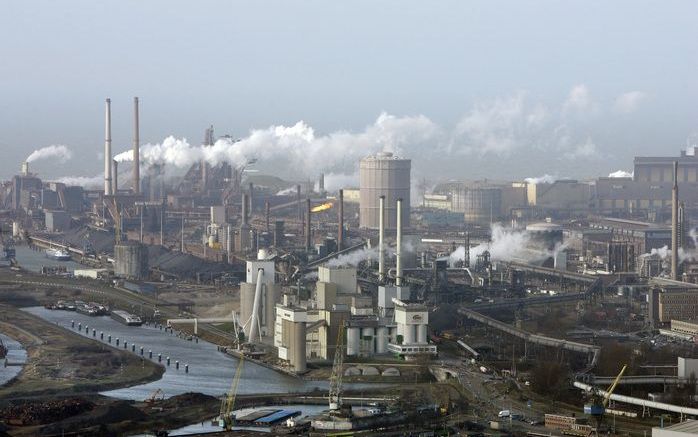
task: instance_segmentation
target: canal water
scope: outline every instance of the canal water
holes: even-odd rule
[[[91,317],[73,312],[46,309],[42,307],[32,307],[24,310],[30,313],[70,330],[72,321],[76,322],[73,331],[78,332],[78,323],[82,324],[82,335],[86,335],[84,329],[85,325],[89,326],[89,337],[92,338],[92,328],[96,329],[96,339],[100,340],[100,332],[104,332],[104,344],[108,335],[112,335],[112,347],[118,337],[121,350],[125,340],[128,344],[128,351],[132,351],[132,344],[136,345],[136,354],[140,356],[140,348],[144,347],[144,356],[148,360],[150,350],[153,354],[152,361],[158,362],[158,354],[162,354],[162,362],[167,369],[160,380],[132,387],[108,391],[102,394],[116,398],[141,401],[148,397],[157,389],[162,389],[166,398],[188,392],[197,392],[215,396],[219,396],[229,391],[239,360],[219,351],[215,345],[203,341],[195,342],[186,340],[153,327],[132,327],[121,324],[107,316]],[[304,392],[316,388],[327,389],[328,381],[304,381],[272,370],[250,362],[245,362],[238,389],[238,394]],[[189,364],[189,373],[185,373],[184,365]],[[175,361],[180,362],[179,371],[175,367]],[[166,366],[166,359],[170,356],[170,366]]]
[[[43,266],[52,266],[50,267],[62,266],[66,267],[67,271],[71,273],[76,269],[87,268],[74,261],[60,261],[47,257],[44,249],[38,248],[35,250],[26,245],[15,246],[16,254],[15,258],[20,267],[30,271],[40,273]]]
[[[26,351],[19,342],[4,334],[0,333],[0,338],[5,346],[9,349],[5,360],[0,360],[0,385],[3,385],[19,374],[27,360],[27,355]]]

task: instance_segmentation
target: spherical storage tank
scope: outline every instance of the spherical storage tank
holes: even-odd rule
[[[407,159],[402,159],[388,152],[384,152],[362,159],[360,163],[360,227],[374,229],[379,228],[379,196],[385,196],[385,229],[395,229],[397,220],[396,203],[398,199],[402,198],[402,227],[410,227],[410,183],[411,161]]]

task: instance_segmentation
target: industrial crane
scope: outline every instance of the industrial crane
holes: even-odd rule
[[[612,394],[619,383],[623,375],[627,368],[627,365],[623,365],[621,370],[605,393],[595,389],[592,393],[592,400],[590,404],[585,405],[584,410],[585,414],[588,414],[596,418],[597,426],[601,423],[609,400]]]
[[[332,373],[330,378],[329,401],[329,408],[330,412],[338,412],[341,408],[342,404],[341,393],[342,388],[343,366],[344,355],[343,351],[344,327],[340,325],[336,345]]]
[[[234,422],[233,411],[239,383],[244,363],[244,355],[240,353],[240,359],[229,391],[223,399],[221,403],[221,407],[219,417],[219,425],[223,428],[229,431],[232,427]]]

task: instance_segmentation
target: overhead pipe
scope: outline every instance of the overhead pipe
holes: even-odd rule
[[[111,134],[111,99],[107,97],[105,107],[105,135],[104,158],[104,173],[105,177],[104,182],[104,192],[105,196],[113,195],[112,186],[112,162],[111,141],[112,143]]]
[[[378,258],[379,264],[378,271],[379,281],[383,282],[385,278],[384,253],[384,244],[385,222],[385,196],[381,195],[379,198],[379,249],[378,247],[379,254]]]

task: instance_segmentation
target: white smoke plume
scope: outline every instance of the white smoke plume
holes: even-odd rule
[[[291,195],[297,192],[295,187],[288,187],[276,193],[277,196],[282,196]]]
[[[609,178],[632,178],[633,176],[633,172],[629,172],[622,170],[616,170],[618,171],[613,172],[608,175]]]
[[[525,178],[524,181],[525,182],[529,184],[542,184],[544,183],[551,184],[557,181],[559,177],[553,175],[545,174],[545,175],[538,177],[533,177]]]
[[[219,139],[212,146],[192,145],[185,139],[180,139],[170,136],[159,144],[148,144],[141,146],[140,153],[141,162],[146,166],[157,164],[164,164],[169,167],[185,168],[202,159],[214,166],[224,161],[236,166],[241,166],[253,160],[259,160],[268,163],[279,162],[298,173],[313,175],[321,171],[335,171],[339,174],[353,172],[359,159],[382,150],[400,154],[404,145],[425,144],[434,139],[438,130],[435,124],[425,116],[407,117],[397,117],[384,113],[378,117],[375,123],[367,127],[362,133],[351,133],[342,131],[322,136],[316,135],[313,129],[302,121],[292,126],[272,126],[266,129],[253,130],[247,137],[237,141],[226,138]],[[132,151],[128,150],[115,156],[116,161],[133,161]],[[332,184],[331,173],[328,181]]]
[[[51,145],[33,151],[26,159],[26,162],[33,162],[38,160],[50,158],[54,158],[60,162],[64,163],[72,158],[72,152],[67,146],[63,145]]]
[[[378,253],[377,248],[365,248],[342,255],[329,261],[325,265],[329,267],[357,266],[361,261],[376,260]]]
[[[506,228],[498,223],[491,226],[491,240],[480,244],[469,249],[469,256],[472,264],[477,257],[486,251],[490,251],[490,259],[494,261],[520,261],[531,262],[543,260],[550,257],[554,257],[556,254],[567,247],[563,244],[558,244],[552,251],[533,239],[530,231]],[[458,262],[464,260],[465,250],[464,246],[459,246],[449,257],[452,266]]]
[[[103,187],[104,183],[104,177],[103,173],[92,177],[76,176],[72,176],[62,177],[55,180],[55,182],[63,183],[68,186],[81,186],[88,189],[97,188]]]

